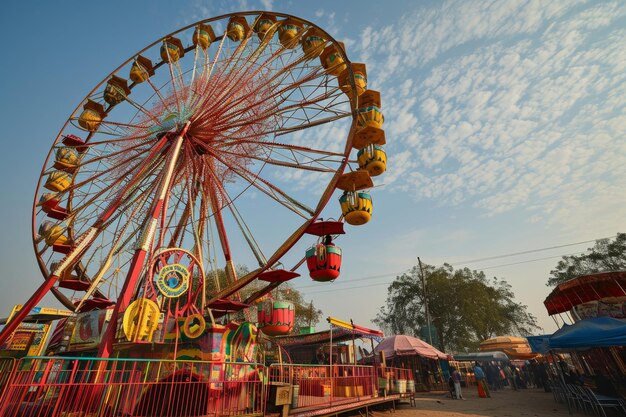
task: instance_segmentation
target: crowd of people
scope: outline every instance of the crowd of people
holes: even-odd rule
[[[473,376],[478,387],[479,396],[484,397],[490,397],[491,391],[495,391],[509,387],[514,390],[533,388],[542,388],[547,391],[549,390],[548,377],[548,371],[545,363],[533,360],[527,362],[522,366],[518,366],[510,362],[506,363],[488,362],[481,363],[475,362],[473,369]],[[462,384],[462,376],[458,369],[452,367],[449,382],[451,396],[456,399],[463,399],[461,388]]]

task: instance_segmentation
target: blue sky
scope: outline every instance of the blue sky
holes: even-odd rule
[[[310,282],[305,273],[293,283],[326,314],[368,325],[386,297],[386,287],[395,276],[416,264],[418,256],[429,265],[448,262],[460,267],[469,260],[593,240],[626,230],[626,5],[619,1],[460,1],[428,2],[396,1],[384,6],[374,1],[260,1],[190,1],[167,2],[6,2],[2,7],[0,30],[5,46],[0,74],[3,142],[0,169],[6,187],[0,213],[5,242],[1,254],[0,307],[6,315],[14,303],[23,302],[41,281],[30,239],[31,210],[37,181],[46,156],[61,126],[86,94],[110,72],[137,51],[170,32],[195,21],[240,10],[271,10],[292,14],[314,22],[345,44],[350,60],[367,64],[369,88],[381,91],[387,138],[388,172],[375,180],[373,220],[360,228],[347,226],[348,234],[337,243],[344,249],[343,275],[335,283],[323,285]],[[541,303],[550,291],[544,284],[559,255],[583,252],[592,242],[466,265],[508,280],[520,301],[527,305],[547,332],[556,328]],[[309,242],[302,242],[287,259],[297,259]],[[273,225],[279,233],[290,233],[278,218]]]

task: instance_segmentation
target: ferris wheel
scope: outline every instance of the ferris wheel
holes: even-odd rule
[[[158,255],[168,248],[185,248],[179,253],[207,276],[207,306],[231,298],[245,285],[277,268],[278,261],[310,229],[337,188],[344,189],[340,207],[347,222],[354,224],[366,223],[371,215],[371,199],[361,190],[372,187],[371,177],[385,170],[386,156],[380,145],[385,143],[379,93],[368,90],[364,64],[350,64],[343,45],[311,22],[279,13],[245,12],[212,18],[186,27],[161,38],[122,63],[89,93],[68,119],[53,143],[41,173],[33,209],[33,241],[38,263],[48,287],[66,308],[78,312],[123,303],[126,309],[139,285],[140,276],[150,276]],[[244,276],[237,276],[235,265],[253,259],[260,266]],[[276,283],[294,276],[273,274],[267,281]],[[226,271],[226,283],[219,281],[218,270]],[[353,148],[360,149],[357,158],[349,159]],[[235,255],[233,245],[246,250]],[[284,226],[291,229],[280,237]]]

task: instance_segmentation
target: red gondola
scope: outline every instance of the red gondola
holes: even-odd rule
[[[270,300],[265,300],[264,302],[258,305],[258,326],[261,331],[267,335],[272,336],[285,335],[289,333],[293,328],[295,320],[295,313],[294,304],[290,302]]]

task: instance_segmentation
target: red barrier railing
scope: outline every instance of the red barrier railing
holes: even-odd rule
[[[215,363],[187,361],[173,361],[75,358],[25,358],[20,360],[6,384],[4,400],[0,404],[0,415],[4,417],[57,417],[72,416],[89,417],[93,416],[104,417],[125,415],[186,417],[201,416],[232,416],[246,414],[262,415],[264,410],[264,395],[262,381],[263,368],[257,364],[237,363]]]
[[[373,398],[379,396],[379,388],[383,390],[387,389],[386,394],[391,392],[389,388],[379,387],[379,374],[382,375],[380,368],[369,366],[337,365],[288,365],[274,364],[269,367],[269,383],[277,385],[291,385],[292,393],[292,408],[300,408],[330,406],[344,402],[351,402]],[[403,376],[406,390],[407,380],[412,377],[410,370],[397,368],[385,368],[390,375]]]
[[[12,376],[16,366],[17,360],[14,358],[0,358],[0,404],[1,404],[6,385]]]

